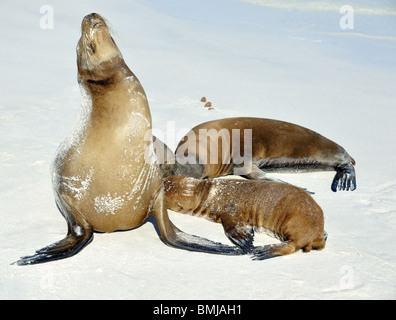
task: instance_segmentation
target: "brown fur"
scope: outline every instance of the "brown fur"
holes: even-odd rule
[[[244,117],[240,118],[229,118],[207,122],[194,127],[191,131],[194,132],[197,139],[188,139],[188,133],[179,143],[175,153],[183,146],[183,149],[188,148],[188,150],[200,150],[196,152],[200,162],[207,162],[204,173],[202,178],[213,178],[217,176],[231,174],[234,167],[232,160],[236,154],[232,144],[223,147],[230,148],[231,161],[231,165],[225,166],[221,166],[222,143],[220,138],[218,164],[210,164],[209,151],[210,144],[207,144],[209,150],[202,149],[203,141],[199,141],[199,130],[205,129],[226,130],[231,134],[233,129],[240,129],[240,150],[244,150],[244,129],[251,129],[253,138],[252,143],[252,152],[253,160],[263,159],[290,158],[300,159],[311,158],[319,161],[330,157],[338,153],[340,147],[330,140],[309,129],[290,123],[269,119],[253,118]]]
[[[169,219],[165,202],[162,178],[155,156],[151,133],[151,116],[145,92],[139,81],[125,63],[119,50],[110,34],[106,22],[100,15],[93,13],[84,18],[82,24],[82,34],[77,47],[78,81],[88,98],[89,110],[86,110],[85,121],[73,141],[68,140],[60,149],[55,161],[53,181],[57,205],[68,223],[68,234],[65,239],[46,248],[39,250],[36,255],[23,258],[16,263],[20,265],[38,263],[65,258],[77,253],[93,239],[93,231],[109,232],[137,228],[151,215],[155,217],[163,241],[168,245],[186,250],[230,254],[243,254],[233,247],[226,246],[183,233],[175,227]]]
[[[194,159],[196,163],[202,164],[202,169],[196,170],[192,176],[196,178],[212,178],[225,175],[233,174],[236,168],[242,167],[235,159],[246,156],[243,151],[250,146],[252,159],[244,160],[252,166],[243,174],[251,179],[267,180],[264,172],[287,172],[338,171],[331,190],[354,190],[356,186],[354,167],[355,161],[343,148],[334,142],[311,130],[291,123],[276,120],[259,118],[240,117],[238,118],[228,118],[205,122],[191,129],[179,143],[175,152],[177,160],[188,155],[190,159]],[[211,130],[216,133],[227,132],[230,138],[230,143],[224,142],[220,134],[218,139],[209,139],[210,135],[203,134],[204,130]],[[178,174],[185,175],[183,166],[177,165],[165,167],[166,176]],[[238,139],[241,145],[233,145],[232,133],[234,129],[239,131]],[[251,130],[252,140],[246,139],[248,145],[245,145],[245,130]],[[218,150],[214,148],[218,142]]]
[[[174,211],[207,217],[215,222],[222,223],[226,234],[234,243],[240,246],[248,252],[253,252],[257,257],[266,258],[277,255],[284,255],[293,253],[301,249],[305,252],[315,249],[319,250],[325,248],[324,225],[323,211],[310,195],[302,189],[287,184],[270,181],[257,181],[233,179],[201,180],[183,176],[174,176],[165,179],[165,192],[168,208]],[[280,245],[253,249],[252,243],[253,239],[253,229],[261,229],[269,231],[284,242]]]

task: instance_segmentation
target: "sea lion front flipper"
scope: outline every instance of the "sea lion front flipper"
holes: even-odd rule
[[[68,229],[68,234],[64,239],[39,250],[37,250],[35,255],[23,257],[19,260],[13,263],[19,265],[28,265],[42,263],[66,258],[76,254],[93,240],[93,229],[76,211],[71,209],[69,205],[58,195],[57,200],[57,206],[67,221]]]
[[[205,238],[187,234],[177,228],[170,220],[167,211],[165,200],[164,189],[162,188],[154,204],[152,215],[156,218],[162,241],[167,245],[177,248],[186,250],[217,254],[230,255],[243,255],[246,253],[239,248],[222,244],[223,243],[214,242]]]
[[[223,214],[221,219],[225,234],[230,240],[234,244],[239,247],[248,254],[252,252],[254,248],[253,243],[254,237],[254,233],[253,228],[242,221],[235,217],[231,214]]]
[[[332,192],[337,192],[337,190],[343,190],[350,191],[348,190],[354,191],[356,188],[356,179],[355,170],[353,164],[350,162],[346,162],[348,163],[343,163],[336,167],[337,172],[334,178],[331,187]]]

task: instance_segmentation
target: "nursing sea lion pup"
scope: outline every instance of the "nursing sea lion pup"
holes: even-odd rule
[[[175,211],[200,216],[206,217],[215,222],[222,223],[226,235],[233,243],[249,254],[254,254],[253,260],[263,260],[277,256],[290,254],[301,250],[308,252],[313,249],[318,250],[324,249],[326,241],[325,237],[323,212],[319,206],[309,194],[300,188],[288,184],[271,181],[258,181],[234,179],[201,180],[180,175],[165,178],[165,191],[168,208]],[[280,239],[283,243],[257,247],[253,247],[254,230],[260,231],[260,229],[270,233]]]
[[[94,12],[82,20],[82,35],[77,47],[78,79],[86,99],[86,108],[81,117],[80,130],[62,145],[55,160],[53,172],[53,184],[57,206],[67,221],[68,233],[64,239],[38,251],[34,256],[21,258],[16,264],[22,265],[38,263],[65,258],[77,253],[92,240],[94,231],[107,232],[132,229],[141,225],[150,214],[155,215],[162,240],[168,245],[187,250],[225,254],[243,254],[242,250],[183,233],[175,227],[169,219],[166,208],[162,178],[154,152],[152,137],[145,139],[146,132],[151,129],[151,116],[146,96],[141,84],[125,63],[119,50],[113,39],[103,18]]]
[[[311,130],[291,123],[269,119],[241,117],[216,120],[200,124],[189,131],[185,137],[180,141],[176,150],[176,164],[168,164],[164,166],[164,176],[179,175],[188,175],[197,178],[211,178],[231,174],[243,175],[250,179],[269,180],[264,173],[271,172],[291,172],[336,171],[331,187],[334,192],[338,190],[356,190],[355,170],[354,169],[355,161],[341,146]]]

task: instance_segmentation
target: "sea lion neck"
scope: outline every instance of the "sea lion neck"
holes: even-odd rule
[[[119,57],[115,57],[109,61],[103,62],[96,68],[92,71],[86,72],[79,72],[78,76],[80,84],[82,84],[87,91],[92,95],[101,95],[106,93],[113,88],[117,86],[122,86],[125,79],[133,80],[137,81],[136,77],[128,67],[125,63],[123,59]]]
[[[132,81],[127,78],[114,84],[100,85],[102,84],[90,84],[92,106],[91,111],[91,124],[95,124],[104,130],[103,127],[107,128],[110,130],[121,127],[130,128],[134,122],[138,123],[142,129],[144,134],[151,129],[151,116],[146,97],[142,87],[138,82]],[[97,93],[92,94],[93,90]]]
[[[188,210],[192,210],[193,211],[200,207],[201,205],[202,200],[206,198],[204,192],[206,191],[205,184],[210,182],[207,180],[201,180],[193,178],[187,177],[184,182],[183,184],[185,189],[184,188],[183,195],[189,200],[185,202],[189,204]]]

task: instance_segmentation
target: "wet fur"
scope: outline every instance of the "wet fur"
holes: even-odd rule
[[[287,255],[301,250],[308,252],[313,249],[320,250],[325,247],[324,219],[322,210],[309,194],[299,188],[287,184],[270,181],[259,181],[226,179],[202,180],[184,176],[173,176],[164,179],[165,185],[165,192],[168,208],[175,211],[201,217],[206,217],[215,222],[222,223],[226,235],[233,243],[247,253],[252,254],[254,260],[261,260],[271,258],[280,255]],[[253,247],[254,231],[263,229],[282,241],[282,243],[260,247]]]
[[[28,265],[62,259],[75,255],[93,240],[94,231],[107,232],[137,228],[152,214],[156,219],[162,240],[168,246],[187,250],[231,255],[244,254],[239,248],[224,245],[202,238],[186,234],[175,227],[169,219],[166,207],[161,173],[154,154],[151,135],[145,140],[147,131],[151,129],[151,116],[145,93],[139,81],[124,62],[123,58],[108,29],[105,21],[100,15],[93,13],[84,18],[82,24],[82,34],[77,47],[78,81],[87,97],[90,108],[82,130],[73,142],[62,145],[55,160],[53,175],[53,182],[56,203],[68,225],[68,233],[64,239],[37,251],[35,255],[24,257],[17,261],[17,265]]]

